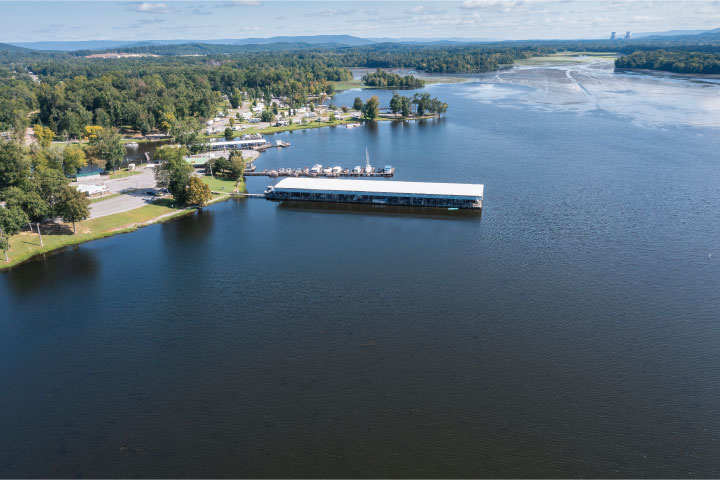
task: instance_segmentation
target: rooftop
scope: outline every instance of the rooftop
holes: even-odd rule
[[[283,179],[275,185],[274,189],[289,189],[355,192],[427,195],[456,196],[479,197],[483,196],[484,185],[478,184],[445,183],[425,182],[386,181],[380,180],[358,180],[315,178],[292,177]]]

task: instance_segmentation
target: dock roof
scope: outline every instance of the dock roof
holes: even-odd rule
[[[274,189],[301,190],[310,190],[377,193],[423,195],[483,197],[484,185],[480,184],[447,183],[425,182],[388,181],[380,180],[360,180],[292,177],[283,179],[275,185]]]

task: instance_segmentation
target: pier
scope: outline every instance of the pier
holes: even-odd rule
[[[282,177],[323,177],[330,178],[347,177],[364,178],[373,177],[386,178],[393,177],[395,172],[395,168],[389,166],[382,169],[369,168],[369,169],[357,167],[354,169],[350,169],[339,167],[322,168],[322,166],[316,166],[312,168],[300,168],[296,169],[290,168],[286,168],[258,171],[249,169],[244,172],[244,176],[264,176],[273,178]]]
[[[287,178],[280,181],[274,186],[269,186],[265,191],[265,197],[270,200],[289,201],[328,202],[351,203],[416,207],[433,207],[455,209],[482,209],[484,185],[480,184],[441,183],[425,182],[405,182],[370,180],[356,180],[317,178]]]

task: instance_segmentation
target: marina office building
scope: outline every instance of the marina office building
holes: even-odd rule
[[[390,181],[374,180],[357,180],[314,178],[285,178],[273,186],[269,186],[265,192],[266,198],[279,201],[291,200],[325,202],[356,203],[424,207],[482,209],[484,185],[477,184]]]

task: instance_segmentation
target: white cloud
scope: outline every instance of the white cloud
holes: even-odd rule
[[[523,5],[528,2],[525,0],[465,0],[459,8],[466,9],[473,9],[496,8],[500,7],[503,8],[508,8],[513,7],[519,5]]]
[[[165,3],[136,2],[128,3],[128,10],[133,11],[144,13],[159,14],[163,14],[170,13],[174,10]]]
[[[320,11],[321,12],[307,13],[303,15],[307,17],[322,16],[335,16],[348,15],[352,14],[356,12],[356,10],[352,9],[347,10],[331,9]]]
[[[249,6],[253,7],[262,5],[262,2],[258,0],[233,0],[219,5],[217,6],[224,7],[240,7]]]

